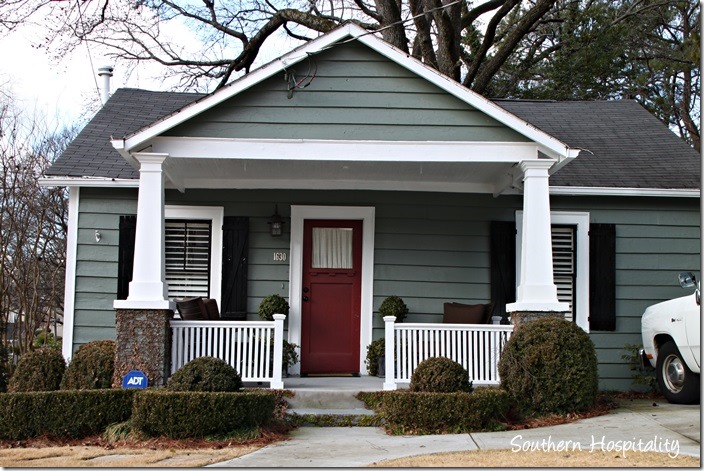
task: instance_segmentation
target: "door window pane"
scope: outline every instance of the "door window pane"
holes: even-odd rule
[[[352,258],[353,228],[336,228],[314,227],[312,230],[312,268],[327,269],[352,269],[353,265]]]

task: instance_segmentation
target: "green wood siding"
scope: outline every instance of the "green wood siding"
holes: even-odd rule
[[[263,297],[275,293],[288,297],[290,264],[274,261],[273,252],[290,253],[290,221],[286,220],[283,237],[271,238],[267,222],[278,202],[280,215],[290,217],[290,205],[335,205],[374,206],[376,210],[375,235],[374,302],[375,311],[387,295],[402,296],[411,310],[406,322],[441,322],[443,302],[484,303],[490,301],[489,268],[489,225],[491,220],[513,220],[515,211],[521,208],[522,198],[518,196],[502,196],[399,192],[232,190],[187,190],[184,194],[168,190],[167,204],[224,206],[226,216],[248,216],[250,220],[248,319],[257,319],[257,308]],[[640,318],[647,305],[689,293],[678,286],[676,276],[681,271],[693,271],[699,275],[699,201],[670,198],[618,198],[556,197],[551,200],[553,211],[584,211],[590,213],[591,223],[616,223],[617,247],[616,332],[592,332],[591,337],[597,348],[602,389],[629,389],[631,372],[621,358],[626,343],[640,344]],[[114,338],[114,313],[112,306],[116,291],[118,223],[120,214],[133,214],[136,210],[136,190],[85,190],[81,191],[77,272],[75,348],[82,343],[100,338]],[[382,321],[374,317],[374,339],[383,336]],[[96,228],[104,235],[100,243],[95,243],[93,235]]]
[[[350,43],[323,52],[290,68],[298,81],[314,74],[312,82],[305,88],[294,90],[290,99],[283,73],[278,74],[201,114],[197,118],[168,131],[165,135],[176,136],[238,138],[379,140],[498,141],[527,141],[524,137],[416,75],[362,45]]]
[[[76,283],[73,348],[74,352],[80,345],[94,340],[115,338],[115,312],[112,306],[116,298],[117,282],[117,262],[119,231],[119,216],[123,214],[135,214],[137,206],[136,199],[137,189],[99,189],[83,188],[80,193],[78,227],[78,239],[76,267]],[[95,230],[99,230],[102,236],[100,242],[95,241]]]
[[[616,225],[616,332],[593,332],[591,337],[597,349],[599,360],[600,388],[605,389],[628,390],[631,386],[631,371],[622,358],[625,344],[641,345],[640,322],[642,314],[647,306],[672,298],[690,294],[692,290],[684,290],[679,287],[677,274],[684,271],[692,271],[700,276],[700,218],[699,203],[698,199],[613,197],[592,198],[584,197],[557,197],[552,199],[552,211],[566,210],[589,211],[591,223],[607,223]]]

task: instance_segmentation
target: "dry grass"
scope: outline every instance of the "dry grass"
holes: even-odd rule
[[[645,452],[629,452],[624,456],[616,452],[589,451],[549,452],[536,451],[516,452],[509,450],[488,450],[484,451],[473,451],[431,454],[378,462],[370,465],[374,467],[590,467],[700,467],[700,460],[694,457],[682,456],[671,458],[665,453]]]
[[[120,448],[108,449],[97,446],[54,446],[43,448],[18,448],[0,449],[0,467],[36,467],[53,468],[78,467],[199,467],[235,458],[252,452],[262,447],[258,445],[247,445],[214,449],[195,448],[191,449],[148,449]]]

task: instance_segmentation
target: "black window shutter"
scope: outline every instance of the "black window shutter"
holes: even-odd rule
[[[590,240],[590,274],[589,285],[590,307],[589,320],[590,330],[607,331],[614,331],[616,327],[615,303],[616,299],[616,237],[615,224],[590,224],[589,236]]]
[[[117,299],[122,300],[126,299],[129,293],[129,284],[132,280],[135,242],[136,228],[136,215],[120,216],[119,225],[118,269],[117,286]]]
[[[508,323],[506,312],[506,304],[516,301],[516,233],[515,222],[497,221],[492,221],[490,228],[490,245],[491,301],[495,303],[493,316],[502,316],[502,324]]]
[[[245,320],[247,311],[247,282],[248,258],[249,219],[245,217],[225,217],[223,227],[223,239],[221,307],[221,317],[226,319],[239,320]]]

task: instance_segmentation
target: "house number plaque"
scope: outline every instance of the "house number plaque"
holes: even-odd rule
[[[285,252],[274,252],[273,255],[273,261],[278,262],[286,262],[287,260],[287,253]]]

